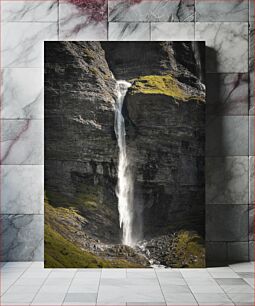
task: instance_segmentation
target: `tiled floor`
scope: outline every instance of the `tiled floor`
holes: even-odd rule
[[[10,262],[1,264],[1,305],[118,305],[215,305],[254,305],[254,263],[241,263],[225,267],[201,269],[44,269],[42,262]]]

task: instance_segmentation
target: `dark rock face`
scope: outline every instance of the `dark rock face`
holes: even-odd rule
[[[115,191],[118,148],[114,131],[114,104],[116,99],[115,82],[111,73],[118,79],[128,80],[133,83],[126,96],[123,109],[126,127],[128,152],[132,158],[135,176],[135,204],[137,208],[135,222],[143,225],[144,238],[148,238],[171,233],[180,229],[195,230],[204,235],[204,123],[205,117],[204,88],[200,81],[198,64],[191,43],[151,42],[122,43],[98,42],[46,42],[45,47],[45,187],[49,203],[55,206],[74,207],[84,219],[83,230],[95,239],[108,243],[119,243],[121,234],[119,227],[119,219]],[[142,76],[157,76],[171,74],[177,92],[172,95],[168,91],[164,92],[165,84],[157,79],[152,85],[160,88],[159,92],[151,92],[151,84],[146,80],[141,80],[139,87],[136,79]]]
[[[66,205],[77,206],[81,212],[88,220],[86,230],[104,241],[119,241],[119,227],[117,203],[115,192],[116,179],[117,149],[113,125],[114,121],[115,83],[104,57],[104,52],[99,43],[85,42],[81,43],[61,42],[46,42],[45,47],[45,187],[49,201],[54,205],[61,206]]]

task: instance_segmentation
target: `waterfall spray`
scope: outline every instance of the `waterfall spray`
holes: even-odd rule
[[[123,231],[122,243],[130,246],[134,245],[134,241],[132,235],[133,211],[133,183],[132,172],[130,167],[130,163],[129,159],[127,155],[126,140],[125,123],[123,118],[122,113],[123,102],[128,89],[132,85],[125,81],[121,80],[117,82],[117,89],[118,95],[116,103],[115,118],[115,132],[117,139],[119,149],[118,164],[118,179],[117,190],[119,217],[120,227]]]

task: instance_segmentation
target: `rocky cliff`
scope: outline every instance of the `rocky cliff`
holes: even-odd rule
[[[56,209],[65,208],[76,212],[81,218],[79,229],[95,242],[115,244],[120,243],[121,232],[119,228],[119,220],[115,188],[117,181],[117,158],[118,150],[114,128],[114,105],[116,98],[116,82],[113,77],[126,80],[132,83],[124,101],[123,112],[126,126],[128,153],[131,157],[135,182],[135,203],[136,211],[135,224],[146,240],[162,235],[169,235],[179,230],[189,230],[204,235],[204,141],[205,91],[200,79],[201,69],[195,52],[196,48],[192,43],[152,42],[103,42],[46,42],[45,47],[45,187],[48,203]],[[82,248],[82,243],[75,241],[75,229],[74,234],[67,237]],[[54,230],[63,235],[68,235],[55,225]],[[128,260],[133,257],[122,255]],[[66,217],[61,215],[60,222]]]

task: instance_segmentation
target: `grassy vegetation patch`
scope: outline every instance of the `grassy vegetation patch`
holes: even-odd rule
[[[133,84],[131,94],[139,93],[150,94],[158,94],[170,96],[178,100],[185,101],[193,99],[199,100],[203,101],[202,97],[196,96],[191,95],[183,89],[178,81],[171,75],[150,75],[144,76],[135,79]]]

